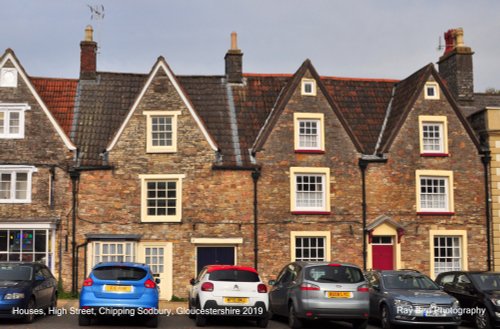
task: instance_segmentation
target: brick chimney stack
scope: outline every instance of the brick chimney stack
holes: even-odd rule
[[[80,79],[84,79],[88,80],[95,79],[96,75],[96,63],[97,47],[97,43],[93,41],[93,30],[92,26],[88,25],[85,30],[85,36],[84,40],[80,44],[81,49],[80,74]]]
[[[231,36],[231,47],[228,51],[225,56],[225,72],[228,82],[233,83],[243,83],[242,62],[242,58],[243,54],[239,48],[238,50],[237,43],[237,33],[232,31]]]
[[[452,93],[454,97],[458,100],[460,104],[465,105],[473,100],[474,95],[473,74],[473,65],[472,58],[474,54],[470,47],[465,46],[463,39],[464,32],[462,28],[458,28],[456,29],[451,29],[444,33],[446,45],[444,53],[438,61],[440,74],[447,83],[448,87]]]

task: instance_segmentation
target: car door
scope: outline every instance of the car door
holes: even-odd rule
[[[289,264],[281,271],[278,277],[269,294],[272,312],[281,315],[286,315],[288,312],[288,290],[294,278],[293,264]]]
[[[49,305],[51,296],[51,286],[50,281],[46,279],[41,266],[37,265],[34,269],[33,286],[33,293],[35,297],[37,307],[45,307]]]
[[[444,290],[449,293],[453,296],[459,300],[460,306],[463,308],[473,308],[475,305],[476,295],[473,291],[473,286],[471,281],[465,273],[461,272],[456,274],[456,276],[452,285],[445,284],[445,287],[450,287]]]
[[[378,273],[371,273],[366,275],[368,281],[369,287],[370,310],[370,317],[379,318],[379,313],[378,313],[380,301],[383,297],[382,288],[380,282],[381,281]]]

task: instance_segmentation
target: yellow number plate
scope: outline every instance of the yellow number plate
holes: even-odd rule
[[[224,302],[227,303],[242,304],[246,304],[249,302],[249,298],[243,297],[224,297]]]
[[[327,297],[330,298],[352,298],[352,296],[351,292],[344,292],[331,291],[327,292]]]
[[[132,291],[132,287],[130,286],[110,285],[105,285],[104,290],[107,292],[130,292]]]

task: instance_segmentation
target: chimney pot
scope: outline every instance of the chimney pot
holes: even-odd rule
[[[85,34],[84,41],[87,41],[92,42],[93,40],[93,29],[91,25],[88,25],[85,30]]]
[[[239,50],[237,46],[237,34],[236,32],[232,32],[231,35],[231,50]]]

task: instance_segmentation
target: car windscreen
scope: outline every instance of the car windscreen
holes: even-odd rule
[[[26,281],[31,280],[32,276],[33,269],[29,266],[25,266],[18,264],[2,264],[0,267],[0,280],[17,281]]]
[[[494,290],[496,291],[500,290],[500,273],[479,273],[475,274],[471,274],[472,279],[481,290]]]
[[[356,283],[361,282],[365,280],[361,270],[355,267],[349,266],[342,266],[322,265],[317,266],[307,267],[306,266],[304,275],[306,280],[311,281],[323,283]]]
[[[423,275],[407,274],[386,274],[382,277],[384,285],[387,289],[395,289],[418,290],[440,290],[439,286],[433,281],[429,278]]]
[[[209,280],[214,281],[224,281],[245,282],[259,282],[260,280],[258,274],[254,272],[243,270],[236,270],[230,269],[232,270],[219,270],[209,273]]]
[[[102,266],[104,267],[99,267],[93,270],[93,274],[97,279],[104,280],[118,280],[137,281],[143,279],[147,275],[147,271],[141,268],[134,267],[120,266]]]

